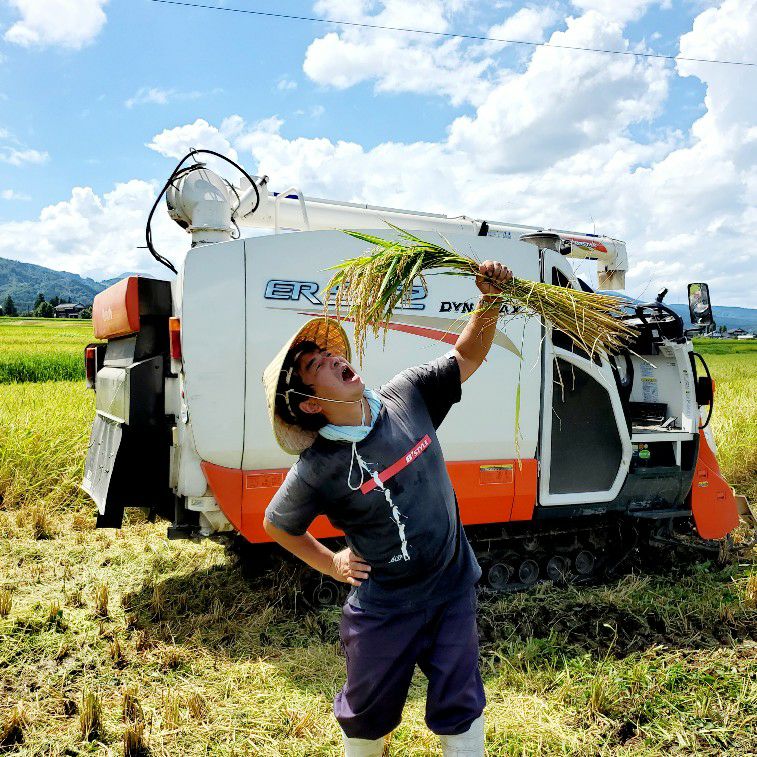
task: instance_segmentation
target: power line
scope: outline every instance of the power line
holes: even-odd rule
[[[756,62],[696,58],[655,53],[626,51],[565,45],[553,43],[497,38],[479,35],[434,31],[339,20],[238,8],[215,6],[178,0],[151,0],[152,2],[178,6],[252,15],[277,19],[337,24],[344,26],[418,34],[440,37],[504,43],[537,47],[545,47],[577,51],[660,59],[674,61],[681,61],[753,67],[757,66]]]

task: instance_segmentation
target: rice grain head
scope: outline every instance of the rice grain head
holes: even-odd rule
[[[354,322],[356,351],[361,363],[365,350],[365,342],[369,329],[376,338],[382,332],[385,343],[390,318],[395,307],[410,299],[418,279],[425,288],[427,275],[454,275],[475,279],[479,274],[478,262],[442,245],[422,239],[407,231],[391,226],[400,236],[396,241],[346,229],[346,234],[373,246],[366,254],[345,260],[329,269],[335,271],[325,291],[335,291],[333,303],[327,298],[323,311],[328,315],[332,303],[338,319],[344,311]],[[621,319],[623,303],[619,298],[545,283],[515,278],[503,284],[496,283],[500,291],[496,297],[499,314],[508,306],[508,310],[539,317],[554,329],[565,332],[579,348],[593,356],[597,353],[608,354],[618,351],[636,332]]]

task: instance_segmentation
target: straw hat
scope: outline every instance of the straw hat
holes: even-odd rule
[[[333,318],[319,317],[310,320],[287,341],[276,356],[264,370],[262,378],[270,419],[277,442],[284,451],[293,455],[297,455],[310,446],[318,435],[318,431],[309,431],[284,421],[275,411],[276,391],[285,359],[291,348],[304,341],[311,341],[337,355],[344,356],[348,362],[351,358],[351,350],[347,335],[339,322]]]

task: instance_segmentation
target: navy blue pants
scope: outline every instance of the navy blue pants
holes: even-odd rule
[[[425,720],[430,730],[439,735],[455,735],[467,731],[474,720],[480,716],[485,705],[485,695],[478,665],[478,643],[475,588],[471,587],[470,591],[443,604],[412,613],[380,615],[344,604],[339,634],[347,661],[347,681],[334,700],[334,713],[342,729],[349,738],[376,739],[389,733],[399,724],[416,663],[428,679]]]

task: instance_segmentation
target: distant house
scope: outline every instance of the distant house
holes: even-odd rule
[[[736,328],[728,331],[727,333],[730,338],[738,338],[748,333],[744,329],[740,328]]]
[[[59,318],[79,318],[80,313],[86,308],[78,303],[63,303],[58,305],[54,309],[54,317]]]

